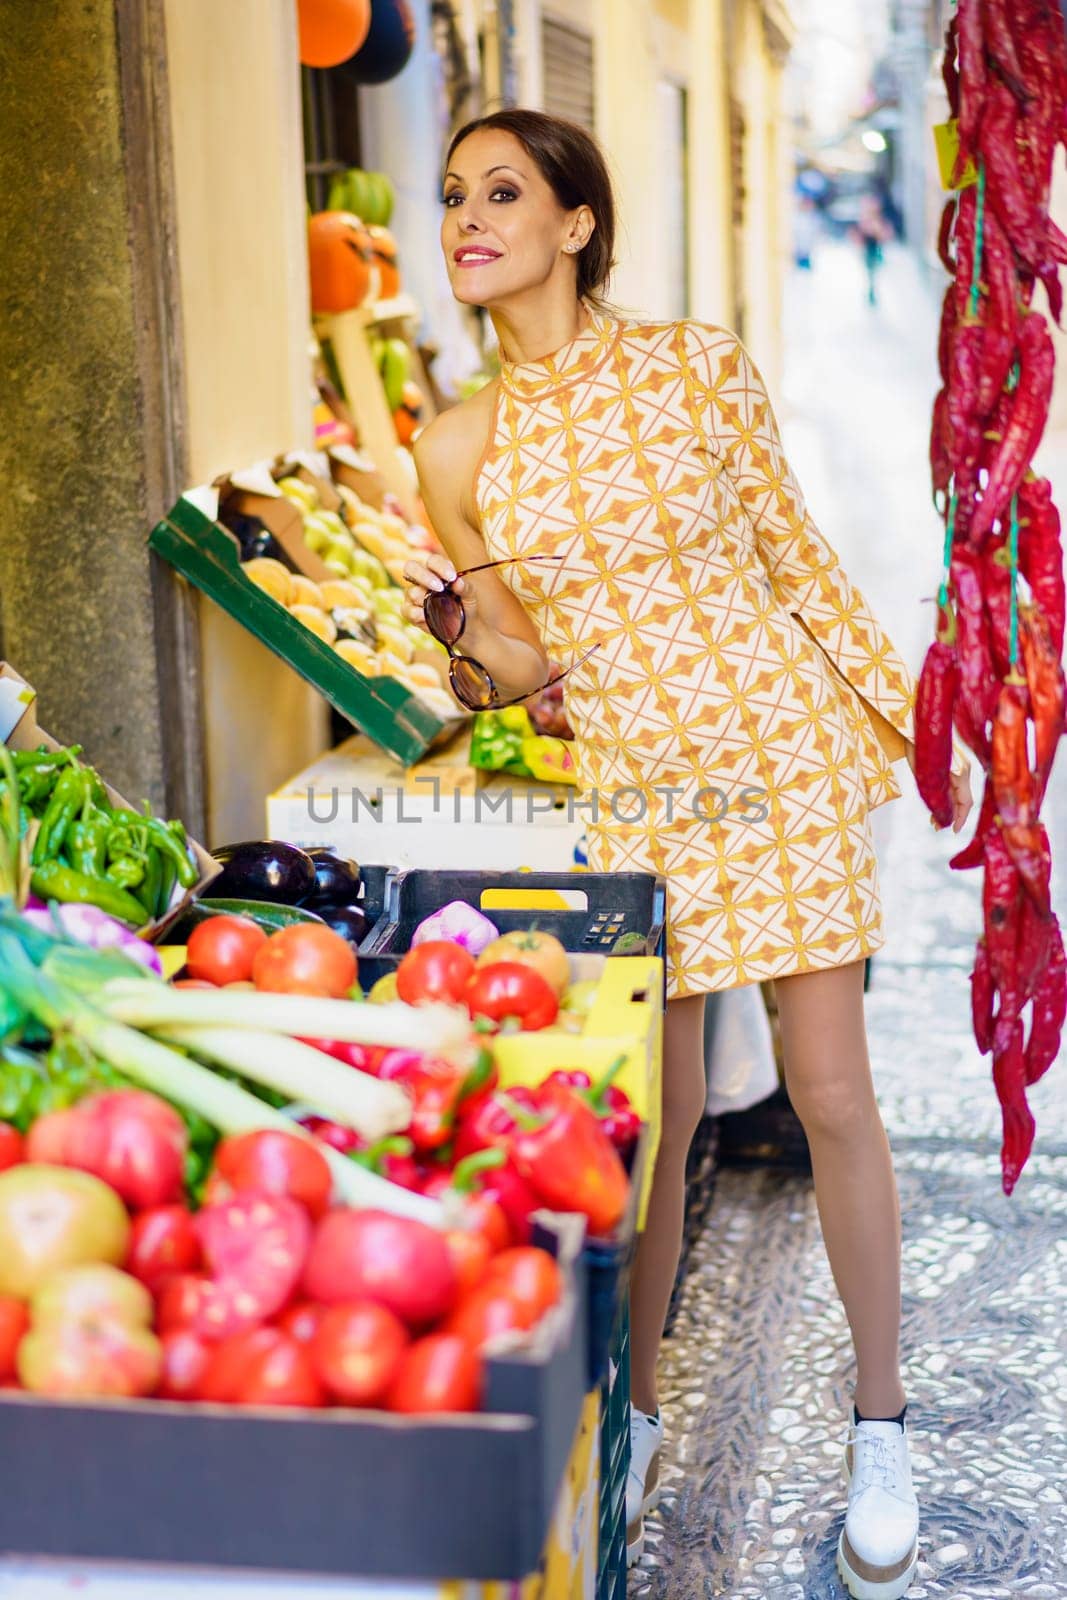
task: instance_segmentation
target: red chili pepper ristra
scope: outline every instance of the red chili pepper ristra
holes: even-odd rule
[[[982,0],[982,15],[987,53],[1024,112],[1030,103],[1023,72],[1003,0]]]
[[[1023,1045],[1023,1026],[1020,1020],[998,1019],[994,1029],[994,1043],[993,1080],[1002,1111],[1003,1139],[1001,1154],[1002,1184],[1005,1195],[1011,1194],[1032,1149],[1035,1127],[1034,1119],[1026,1101],[1025,1088],[1025,1059]]]
[[[1055,362],[1055,352],[1045,319],[1037,313],[1029,313],[1022,320],[1019,335],[1020,380],[1014,395],[1011,416],[996,456],[990,469],[988,481],[970,528],[970,540],[979,547],[991,531],[994,521],[1005,516],[1011,500],[1022,482],[1046,424],[1052,392]]]
[[[1034,774],[1035,806],[1039,807],[1044,795],[1058,745],[1065,728],[1065,690],[1064,673],[1058,652],[1054,649],[1048,625],[1035,605],[1022,605],[1019,611],[1019,635],[1035,733],[1035,769]]]
[[[1019,491],[1019,566],[1046,621],[1055,655],[1058,659],[1063,651],[1067,602],[1059,513],[1051,498],[1051,486],[1047,478],[1024,480]]]
[[[1025,1080],[1028,1086],[1038,1081],[1055,1061],[1059,1051],[1062,1032],[1067,1015],[1067,966],[1061,929],[1057,919],[1053,917],[1048,961],[1035,989],[1033,1000],[1033,1015],[1025,1062]]]
[[[975,964],[971,974],[971,996],[973,1029],[980,1053],[987,1054],[992,1049],[994,1012],[994,982],[987,948],[984,940],[979,940],[976,950]]]
[[[952,755],[953,714],[960,683],[960,674],[956,648],[956,623],[951,609],[939,605],[939,619],[936,639],[929,648],[919,677],[914,714],[915,774],[919,794],[939,827],[946,827],[953,822],[954,807],[950,778]]]

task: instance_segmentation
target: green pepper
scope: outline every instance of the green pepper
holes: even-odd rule
[[[54,751],[42,745],[31,751],[16,751],[11,753],[16,769],[21,774],[22,770],[46,767],[58,768],[69,765],[81,754],[82,747],[77,745]]]
[[[134,889],[141,885],[145,880],[147,857],[129,856],[121,856],[107,866],[105,880],[127,889]]]
[[[155,918],[162,876],[162,856],[154,846],[150,845],[146,853],[146,859],[142,882],[136,890],[136,896],[148,914],[150,920]]]
[[[51,797],[60,775],[60,769],[55,766],[24,769],[19,773],[19,786],[21,799],[26,806],[33,810],[44,809]]]
[[[118,810],[114,814],[117,820],[131,827],[139,827],[144,830],[146,839],[174,863],[177,879],[185,889],[191,887],[198,881],[199,871],[183,842],[184,832],[182,828],[182,839],[178,838],[177,830],[182,825],[168,823],[152,816],[139,816],[131,811]]]
[[[174,860],[168,855],[160,855],[161,870],[159,887],[154,912],[155,919],[159,919],[169,910],[175,884],[177,880],[177,870]]]
[[[66,848],[70,863],[74,869],[91,877],[101,877],[105,874],[107,851],[107,841],[111,826],[110,818],[87,803],[79,817],[70,824],[67,835]]]
[[[92,878],[53,860],[39,864],[31,873],[31,890],[43,900],[94,905],[106,913],[135,927],[141,927],[149,920],[142,904],[121,886],[105,878]]]
[[[31,854],[31,863],[36,866],[55,858],[62,847],[70,823],[87,802],[93,791],[92,778],[84,770],[71,767],[62,772],[43,817]]]

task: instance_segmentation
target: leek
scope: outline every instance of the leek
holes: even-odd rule
[[[248,1028],[181,1025],[158,1030],[163,1039],[278,1092],[314,1105],[318,1113],[355,1130],[370,1143],[409,1127],[413,1103],[397,1083],[386,1082],[339,1062],[318,1049],[282,1035]]]
[[[445,1208],[439,1203],[403,1189],[371,1173],[314,1138],[293,1121],[243,1089],[165,1045],[117,1021],[34,965],[18,937],[3,928],[0,916],[0,993],[54,1034],[66,1033],[80,1039],[88,1049],[139,1085],[199,1115],[225,1135],[273,1127],[310,1140],[325,1156],[333,1173],[337,1194],[348,1204],[383,1209],[440,1226],[445,1222]],[[361,1076],[337,1063],[341,1075]],[[377,1083],[379,1089],[396,1087]],[[279,1041],[268,1036],[272,1047]]]

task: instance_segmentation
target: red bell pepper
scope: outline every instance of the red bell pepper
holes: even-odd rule
[[[507,1247],[511,1241],[512,1229],[507,1213],[497,1198],[484,1187],[485,1181],[493,1170],[504,1166],[508,1159],[503,1149],[482,1150],[464,1159],[450,1172],[435,1173],[422,1187],[422,1192],[432,1198],[441,1198],[449,1192],[464,1196],[462,1227],[481,1234],[494,1254]]]
[[[591,1235],[608,1234],[620,1221],[626,1208],[630,1185],[622,1162],[591,1108],[573,1091],[561,1086],[540,1090],[538,1115],[515,1108],[520,1128],[510,1141],[510,1151],[520,1173],[528,1179],[545,1205],[557,1210],[585,1214]]]
[[[464,998],[472,1017],[484,1016],[499,1024],[514,1018],[524,1031],[533,1031],[547,1026],[555,1020],[559,1009],[558,996],[544,977],[530,966],[520,962],[502,961],[488,964],[477,971],[465,990]]]
[[[528,1110],[535,1108],[537,1103],[534,1091],[524,1086],[517,1086],[509,1090],[507,1100],[495,1093],[486,1099],[476,1097],[463,1107],[455,1139],[454,1154],[458,1162],[479,1150],[491,1148],[505,1148],[517,1125],[512,1107],[516,1105]]]

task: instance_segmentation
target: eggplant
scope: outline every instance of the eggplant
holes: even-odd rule
[[[316,907],[316,913],[327,926],[347,940],[356,951],[370,928],[370,920],[363,908],[355,905],[325,905]]]
[[[314,894],[316,883],[315,863],[305,851],[282,841],[246,841],[219,848],[213,852],[214,858],[223,865],[223,873],[211,883],[212,898],[264,900],[290,905],[300,905]]]
[[[361,886],[360,868],[357,862],[339,857],[329,847],[317,847],[306,851],[314,863],[316,878],[316,887],[309,901],[317,908],[330,905],[349,905],[358,899]]]

